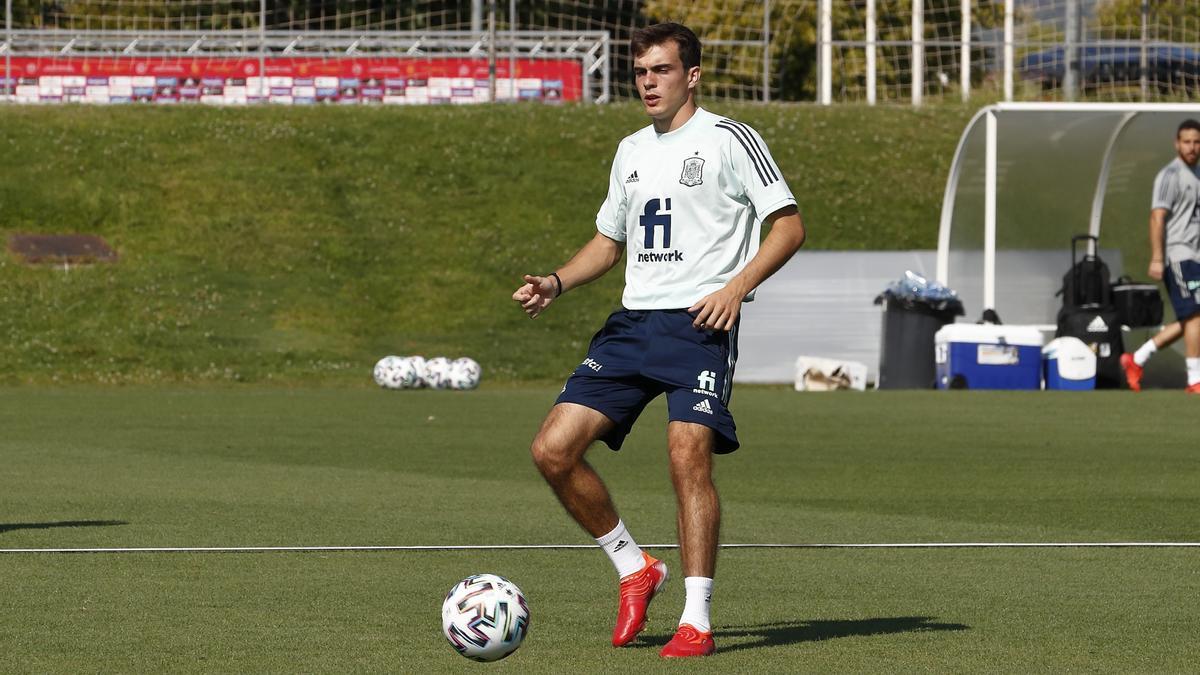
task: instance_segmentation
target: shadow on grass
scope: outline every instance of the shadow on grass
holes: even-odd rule
[[[754,625],[719,627],[714,633],[719,653],[786,645],[848,637],[936,631],[962,631],[971,629],[968,625],[956,623],[938,623],[933,621],[934,617],[886,617],[854,620],[819,620],[773,623]],[[641,643],[647,646],[662,647],[674,633],[642,637]],[[732,638],[737,639],[752,638],[752,641],[723,646],[721,638]]]
[[[127,525],[129,523],[125,521],[115,520],[86,520],[82,521],[67,521],[36,523],[0,523],[0,534],[16,530],[35,529],[70,528],[77,527],[101,527]]]

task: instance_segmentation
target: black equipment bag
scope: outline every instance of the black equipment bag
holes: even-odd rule
[[[1113,301],[1123,324],[1132,328],[1155,327],[1162,325],[1164,309],[1162,300],[1157,285],[1150,283],[1135,282],[1128,276],[1122,276],[1112,286]]]
[[[1122,317],[1113,303],[1112,286],[1107,265],[1098,256],[1099,245],[1098,238],[1090,235],[1076,235],[1071,239],[1071,266],[1063,279],[1063,305],[1058,315],[1056,337],[1070,336],[1082,340],[1097,356],[1096,388],[1120,388],[1124,382],[1123,370],[1118,360],[1124,351],[1122,333]],[[1087,242],[1091,248],[1080,257],[1077,250],[1079,242]]]
[[[1061,291],[1064,309],[1071,307],[1103,307],[1112,305],[1112,288],[1108,266],[1098,257],[1099,245],[1098,238],[1090,235],[1075,235],[1071,241],[1071,267],[1064,277]],[[1077,244],[1082,241],[1091,243],[1091,253],[1086,250],[1081,259],[1077,253]]]
[[[1082,340],[1096,354],[1097,362],[1096,388],[1121,388],[1125,379],[1118,359],[1124,351],[1120,313],[1115,307],[1064,307],[1058,315],[1056,337],[1070,336]]]

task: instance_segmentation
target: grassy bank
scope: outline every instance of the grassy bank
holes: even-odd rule
[[[590,334],[619,299],[620,274],[612,274],[531,324],[507,300],[522,272],[551,270],[591,235],[613,151],[619,138],[645,123],[633,106],[575,107],[516,107],[247,109],[115,107],[0,108],[0,146],[10,161],[0,188],[0,232],[81,232],[101,234],[121,253],[119,264],[66,270],[22,267],[6,256],[0,262],[0,382],[307,381],[362,383],[373,361],[386,353],[474,356],[494,380],[557,378],[577,360]],[[811,247],[825,249],[934,248],[938,209],[951,151],[971,110],[959,107],[897,108],[742,106],[717,108],[755,126],[767,140],[807,216]]]

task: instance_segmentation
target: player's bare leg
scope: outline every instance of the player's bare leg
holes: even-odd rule
[[[1156,352],[1169,346],[1183,336],[1183,327],[1181,322],[1176,321],[1166,326],[1134,352],[1122,354],[1118,360],[1124,371],[1127,383],[1130,389],[1134,391],[1140,391],[1145,364]]]
[[[704,656],[715,652],[708,612],[716,561],[720,519],[719,497],[712,477],[712,455],[715,443],[715,432],[707,426],[677,421],[668,425],[668,442],[671,478],[677,495],[677,524],[681,555],[688,595],[678,632],[659,654],[665,657]]]
[[[677,497],[677,522],[683,568],[685,575],[712,578],[715,572],[720,516],[719,498],[712,477],[712,451],[715,443],[714,430],[701,424],[674,421],[668,425],[668,442],[671,478]]]
[[[1155,345],[1158,349],[1162,349],[1171,345],[1183,335],[1183,330],[1182,323],[1177,321],[1164,327],[1152,339]]]
[[[1134,391],[1140,391],[1145,364],[1156,352],[1171,345],[1183,335],[1182,323],[1177,321],[1166,326],[1134,352],[1122,354],[1118,360],[1124,371],[1127,383],[1130,389]]]
[[[613,422],[603,414],[590,408],[572,403],[561,403],[554,406],[545,419],[531,446],[533,461],[568,513],[593,537],[599,537],[611,530],[618,523],[618,516],[606,486],[591,466],[583,458],[590,445],[613,427]]]
[[[1194,315],[1182,321],[1188,377],[1188,383],[1187,392],[1200,394],[1200,315]]]
[[[583,457],[591,444],[613,428],[613,421],[595,410],[574,403],[560,403],[552,409],[532,443],[531,450],[535,464],[570,515],[595,538],[616,566],[620,577],[618,614],[611,643],[618,647],[631,643],[646,626],[646,614],[650,601],[668,579],[668,571],[663,563],[641,552],[619,518],[608,491],[600,477]]]

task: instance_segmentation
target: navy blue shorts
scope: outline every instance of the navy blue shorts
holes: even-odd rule
[[[728,409],[737,354],[737,326],[730,332],[695,329],[692,324],[693,316],[686,310],[622,310],[611,313],[602,329],[592,338],[587,357],[568,379],[556,403],[574,403],[599,411],[615,423],[614,429],[601,439],[613,450],[618,450],[645,406],[660,394],[666,393],[670,420],[697,423],[716,430],[716,454],[731,453],[739,447],[734,420]]]
[[[1200,312],[1200,262],[1188,260],[1169,264],[1164,269],[1163,280],[1169,295],[1177,320],[1184,320]]]

